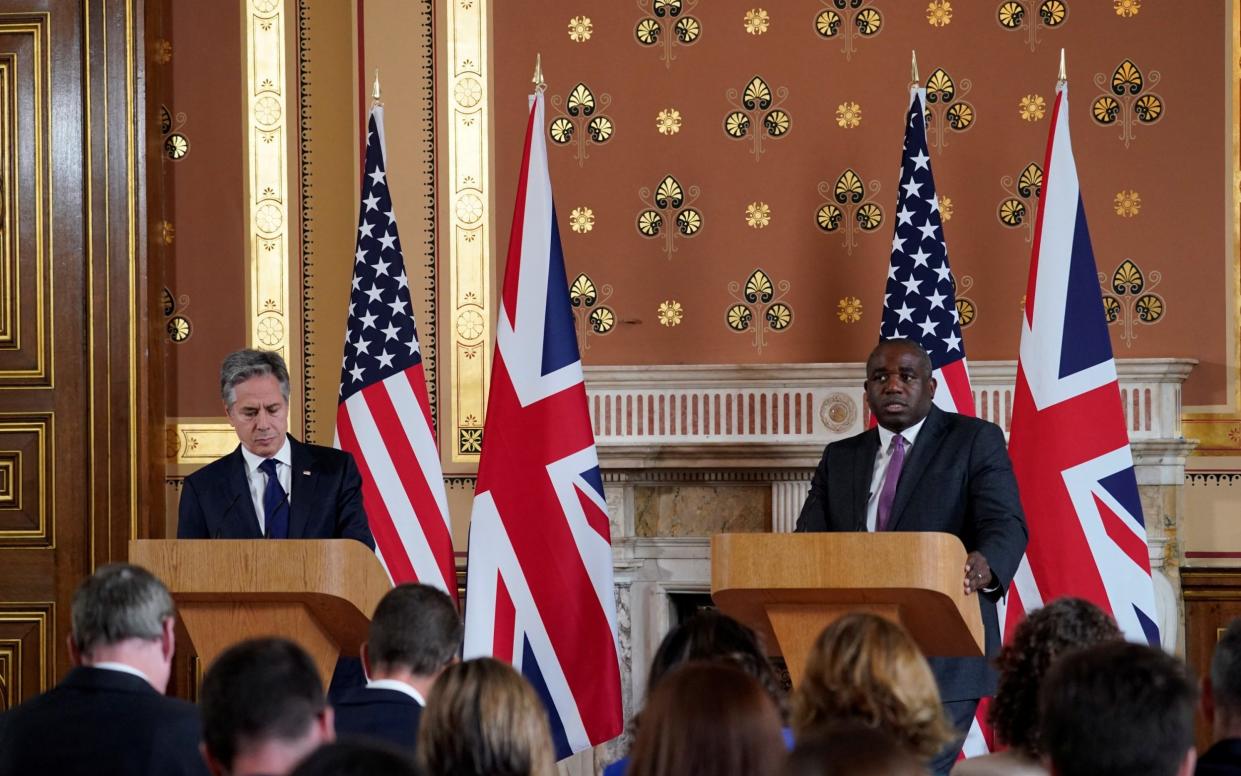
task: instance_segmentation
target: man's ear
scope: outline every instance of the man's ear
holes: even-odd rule
[[[931,388],[930,395],[933,397],[935,394],[937,387],[937,381],[933,376],[929,378],[929,383]]]
[[[170,617],[163,620],[160,639],[161,649],[161,654],[165,660],[171,661],[175,651],[175,619]]]
[[[71,632],[66,639],[66,643],[71,664],[76,667],[83,665],[82,655],[77,646]]]
[[[336,737],[334,723],[334,709],[328,704],[319,716],[316,722],[321,743],[330,743],[334,741]]]
[[[363,642],[360,649],[360,657],[365,676],[368,681],[371,681],[372,667],[369,654],[369,642]]]
[[[1177,776],[1193,776],[1196,764],[1196,749],[1191,745],[1187,751],[1184,758],[1177,771]]]

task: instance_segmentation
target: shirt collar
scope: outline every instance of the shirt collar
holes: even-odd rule
[[[366,687],[369,689],[391,690],[403,693],[414,699],[421,706],[426,706],[425,700],[419,692],[412,686],[402,681],[391,679],[374,679],[367,682]]]
[[[925,416],[922,420],[900,432],[906,443],[907,447],[912,447],[915,442],[916,438],[925,422]],[[880,450],[886,452],[889,448],[892,439],[897,433],[887,429],[882,426],[878,426],[879,437],[880,441]]]
[[[141,678],[149,684],[151,683],[149,678],[145,673],[130,665],[118,662],[105,662],[86,664],[91,668],[106,670],[129,674]]]
[[[257,455],[250,451],[242,444],[240,448],[245,461],[248,473],[253,473],[265,459],[264,457]],[[287,466],[291,466],[291,446],[287,435],[283,445],[280,449],[272,458]]]

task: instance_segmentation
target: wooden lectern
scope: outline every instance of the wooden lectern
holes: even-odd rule
[[[294,640],[312,656],[327,687],[339,654],[357,655],[367,636],[371,613],[391,584],[376,555],[362,543],[349,539],[315,540],[218,540],[133,540],[129,546],[129,562],[148,568],[167,585],[200,659],[208,666],[219,654],[238,642],[253,637],[278,636]]]
[[[963,586],[966,553],[960,540],[951,534],[901,532],[857,533],[754,534],[721,534],[711,537],[712,595],[719,608],[764,635],[768,649],[779,648],[795,685],[799,682],[809,652],[823,628],[849,612],[867,611],[892,619],[907,628],[926,656],[981,656],[986,648],[978,598],[964,595]]]

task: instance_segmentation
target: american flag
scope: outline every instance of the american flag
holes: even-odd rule
[[[1075,165],[1068,124],[1067,85],[1061,83],[1052,112],[1041,207],[1037,219],[1022,328],[1010,442],[1011,455],[1030,529],[1026,556],[1014,579],[1005,614],[1005,630],[1013,628],[1026,612],[1062,595],[1084,597],[1112,614],[1129,639],[1160,644],[1146,532],[1110,340]]]
[[[558,758],[614,738],[623,729],[609,520],[589,416],[564,263],[553,206],[544,135],[544,99],[541,91],[532,98],[497,324],[497,339],[469,539],[464,652],[466,658],[487,655],[512,663],[531,683],[545,702]]]
[[[975,412],[955,298],[955,283],[950,269],[925,132],[925,88],[913,87],[906,119],[895,227],[885,290],[880,333],[882,339],[904,338],[918,341],[931,357],[935,377],[942,389],[935,392],[934,403],[942,409],[972,416]]]
[[[335,435],[335,446],[353,454],[362,475],[364,505],[380,559],[395,584],[417,581],[441,588],[455,597],[456,587],[446,495],[430,412],[430,407],[408,283],[386,172],[382,106],[375,106],[369,116],[365,167]]]

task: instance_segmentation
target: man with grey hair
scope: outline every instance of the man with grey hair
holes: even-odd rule
[[[1201,703],[1203,715],[1212,731],[1212,745],[1198,760],[1195,773],[1201,776],[1241,776],[1241,618],[1231,622],[1216,644],[1208,675],[1203,680]]]
[[[196,706],[164,696],[170,675],[174,646],[174,606],[165,585],[143,568],[126,564],[103,566],[80,585],[72,601],[69,652],[74,667],[56,687],[0,716],[0,774],[206,774],[206,767],[199,750],[201,724]]]
[[[178,538],[219,538],[240,539],[277,538],[351,538],[375,548],[363,506],[361,477],[352,456],[345,451],[298,442],[287,433],[290,387],[288,370],[282,357],[274,352],[245,349],[227,355],[221,367],[220,386],[225,412],[240,441],[237,449],[185,478],[179,509]]]

